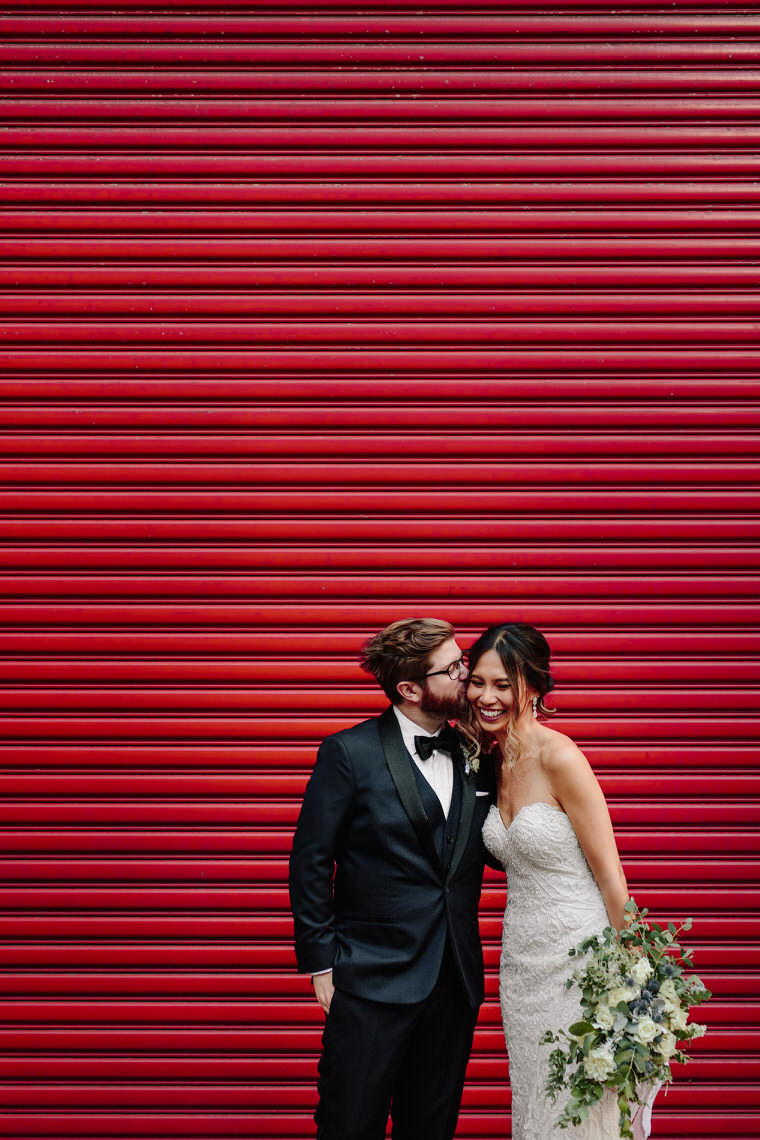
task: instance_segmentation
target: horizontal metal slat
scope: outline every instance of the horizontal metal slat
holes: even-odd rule
[[[374,150],[431,151],[545,150],[586,152],[601,149],[609,153],[631,150],[657,151],[744,150],[758,146],[760,132],[753,122],[749,125],[674,123],[652,125],[633,122],[623,124],[521,125],[506,124],[492,125],[469,124],[423,125],[405,123],[401,125],[352,124],[316,125],[223,125],[209,124],[180,126],[161,123],[141,125],[92,125],[70,124],[65,127],[45,124],[0,125],[0,147],[5,150],[54,149],[67,145],[74,150],[120,150],[141,149],[192,150],[204,146],[217,151],[255,150],[266,151],[370,151]],[[12,63],[15,50],[0,44],[0,63]],[[752,61],[760,62],[760,45],[746,45],[752,52]],[[730,50],[741,50],[741,45],[731,45]]]
[[[608,290],[586,291],[549,290],[435,291],[332,290],[328,293],[311,290],[229,292],[118,290],[65,293],[42,289],[32,292],[8,291],[0,293],[0,312],[6,315],[59,317],[69,315],[108,317],[172,315],[209,318],[256,317],[312,317],[322,316],[407,318],[420,316],[483,317],[503,316],[525,318],[561,314],[572,316],[662,318],[678,315],[692,316],[753,315],[760,311],[760,295],[746,290],[726,292],[657,290],[626,292]],[[318,445],[318,440],[303,440],[310,446]],[[717,435],[712,445],[719,448],[721,441]],[[60,445],[58,439],[51,439],[51,448]]]
[[[209,177],[213,178],[272,177],[360,177],[483,176],[491,178],[562,177],[652,177],[697,176],[710,178],[757,177],[760,160],[754,152],[724,147],[719,152],[662,150],[655,155],[633,149],[608,152],[558,151],[480,152],[448,151],[444,156],[419,152],[319,152],[279,151],[208,153],[190,148],[165,152],[124,151],[120,152],[23,150],[3,156],[4,176],[38,177],[44,172],[54,177],[81,175],[88,177]],[[627,271],[621,269],[621,282]]]
[[[227,209],[242,211],[263,207],[340,208],[395,206],[409,210],[433,206],[504,208],[511,206],[557,207],[561,202],[574,207],[585,205],[691,209],[701,206],[725,207],[730,205],[756,207],[760,196],[760,183],[750,179],[715,180],[665,176],[619,180],[591,176],[578,180],[546,178],[463,181],[444,176],[421,180],[351,178],[320,179],[314,175],[291,180],[226,179],[199,184],[182,178],[162,179],[97,178],[70,180],[52,177],[0,179],[0,202],[27,209],[33,204],[55,207],[119,208],[140,207]],[[79,85],[124,81],[124,72],[77,73],[73,69],[62,73],[44,72],[44,89],[54,89],[59,80],[73,80]],[[354,72],[317,72],[326,85],[356,79]],[[221,73],[219,77],[238,92],[246,83],[246,72]],[[148,71],[139,76],[140,89],[167,76],[180,80],[176,72],[159,74]],[[0,92],[9,84],[23,84],[23,72],[9,71],[0,77]],[[726,73],[759,87],[759,71]],[[259,73],[258,79],[288,82],[288,72]],[[405,71],[390,77],[395,89],[413,74]],[[364,74],[365,81],[382,80],[388,73],[372,71]],[[436,80],[435,71],[417,74],[417,81]],[[573,73],[558,74],[557,82],[572,83]],[[674,82],[689,76],[681,69],[671,74]],[[623,83],[631,73],[614,73],[615,80]],[[531,72],[537,82],[549,72]],[[508,81],[513,72],[495,73]],[[197,87],[198,79],[185,78]],[[606,77],[598,72],[599,83]]]
[[[346,354],[354,363],[345,376],[314,376],[312,368],[272,377],[267,370],[239,377],[200,370],[191,378],[166,375],[160,372],[91,374],[84,354],[74,375],[44,373],[34,377],[8,371],[0,376],[0,398],[38,402],[53,401],[121,402],[138,406],[121,411],[137,423],[146,400],[204,406],[204,401],[239,402],[237,426],[254,422],[266,427],[288,422],[288,402],[307,402],[314,406],[310,420],[321,423],[330,404],[365,400],[369,359],[364,373],[357,369],[360,353]],[[608,420],[633,426],[639,411],[642,426],[650,426],[660,413],[651,406],[663,396],[663,373],[633,375],[610,371],[620,354],[608,349],[607,376],[572,376],[567,367],[584,356],[570,351],[551,355],[555,368],[547,368],[538,387],[532,374],[518,370],[507,378],[446,370],[434,377],[392,372],[372,377],[374,415],[368,410],[368,417],[388,424],[389,404],[428,404],[433,396],[442,402],[456,402],[460,425],[463,407],[483,403],[483,426],[503,422],[496,407],[500,398],[507,402],[543,401],[543,423],[550,421],[549,412],[557,414],[554,400],[566,404],[574,400],[605,401]],[[708,405],[690,417],[668,416],[665,404],[662,424],[706,421],[709,405],[718,402],[722,394],[724,424],[734,423],[740,414],[744,430],[756,422],[760,381],[754,376],[733,375],[727,366],[731,358],[724,354],[720,371],[703,376],[686,373],[667,376],[668,400],[693,400]],[[187,363],[204,354],[171,352],[168,360],[184,359]],[[393,407],[393,423],[405,422],[404,412]],[[648,353],[630,354],[644,368]],[[504,354],[516,365],[524,353]],[[488,353],[478,354],[481,366],[489,361]],[[517,425],[510,408],[503,418]],[[212,416],[205,411],[207,428],[214,426]],[[399,355],[388,351],[387,356],[400,365]],[[276,407],[271,414],[265,410],[270,399]],[[256,358],[263,364],[268,354],[260,352]],[[305,353],[294,354],[303,366]],[[374,352],[372,360],[379,361],[383,354]],[[595,422],[592,413],[582,423]],[[223,357],[210,353],[219,364]],[[160,422],[153,408],[153,423]],[[479,426],[475,410],[473,427]],[[143,412],[143,423],[152,417]],[[452,362],[457,354],[445,354]],[[555,367],[561,360],[565,370]]]
[[[643,346],[722,345],[729,349],[755,344],[757,327],[751,320],[719,320],[683,321],[662,319],[601,321],[575,319],[566,321],[505,319],[500,321],[452,319],[445,321],[396,319],[390,322],[364,318],[344,321],[238,320],[150,320],[36,321],[29,319],[0,322],[0,343],[3,347],[83,344],[90,355],[101,346],[137,344],[146,350],[156,345],[177,347],[182,352],[195,347],[220,345],[233,350],[242,343],[252,347],[251,359],[255,361],[255,350],[270,345],[361,347],[372,361],[375,346],[403,346],[427,351],[431,343],[443,350],[477,342],[477,354],[495,345],[503,347],[544,344],[549,350],[557,346]],[[415,367],[412,354],[406,367]]]
[[[361,618],[355,623],[328,624],[322,629],[299,628],[298,623],[273,630],[265,628],[195,630],[168,626],[163,631],[135,625],[126,632],[118,627],[83,627],[72,629],[1,627],[4,645],[9,653],[71,655],[75,653],[147,655],[156,662],[176,654],[186,659],[196,656],[212,662],[216,656],[226,654],[246,660],[274,659],[284,666],[289,659],[304,662],[306,678],[324,661],[328,666],[333,658],[340,656],[354,664],[367,626]],[[657,654],[662,646],[662,631],[655,625],[618,629],[602,626],[587,626],[581,621],[554,620],[542,624],[554,650],[553,668],[571,669],[579,654],[605,662],[610,658],[630,660]],[[719,646],[712,628],[677,629],[670,632],[668,650],[660,659],[669,667],[671,658],[705,659],[709,670],[713,657],[718,665],[725,654],[734,660],[746,655],[754,665],[756,657],[756,634],[752,629],[722,628]],[[458,626],[458,636],[471,643],[481,631],[476,619],[463,614]]]
[[[574,67],[668,65],[756,65],[760,59],[760,48],[754,38],[738,39],[729,33],[723,38],[657,38],[645,39],[614,37],[606,41],[526,40],[501,38],[436,42],[433,38],[364,41],[345,38],[326,42],[304,40],[293,43],[252,39],[242,42],[174,40],[166,44],[159,41],[55,40],[10,40],[0,45],[0,63],[13,66],[136,66],[250,67],[378,66],[476,67],[565,65]]]
[[[114,627],[139,625],[150,626],[265,626],[273,622],[295,627],[301,622],[308,627],[337,625],[340,620],[340,606],[336,603],[313,600],[307,616],[297,602],[205,602],[190,600],[174,603],[124,601],[82,602],[67,601],[0,603],[0,625],[106,624]],[[665,617],[669,628],[699,624],[719,630],[726,626],[758,623],[758,609],[750,602],[721,602],[719,612],[714,602],[669,603],[619,601],[603,603],[575,600],[571,609],[566,605],[531,600],[519,601],[520,618],[538,625],[610,625],[621,627],[638,624],[662,625]],[[343,605],[346,621],[364,632],[364,637],[394,620],[399,607],[391,602],[346,600]],[[456,599],[446,605],[447,619],[461,626],[464,620],[488,624],[494,620],[494,604]],[[518,602],[511,598],[510,609],[513,615]]]
[[[596,38],[694,36],[715,40],[725,36],[756,35],[757,26],[753,14],[741,10],[684,14],[673,10],[662,13],[609,13],[602,10],[592,14],[557,11],[537,14],[520,12],[464,14],[431,12],[324,14],[294,12],[274,15],[268,12],[241,15],[229,11],[211,14],[98,13],[76,14],[5,14],[0,20],[0,36],[32,38],[43,35],[47,38],[147,38],[151,40],[189,36],[201,40],[205,37],[252,39],[330,40],[336,37],[386,41],[391,37],[419,36],[487,39],[513,37],[581,38],[585,43]]]
[[[260,389],[223,376],[217,378],[219,389],[215,397],[206,377],[182,390],[159,374],[152,374],[137,386],[125,375],[118,377],[118,386],[101,379],[101,398],[93,402],[94,384],[85,378],[57,377],[57,389],[50,378],[30,378],[17,374],[8,378],[15,386],[1,389],[8,402],[2,409],[2,423],[9,428],[39,431],[46,427],[55,428],[50,437],[64,430],[83,429],[85,433],[122,429],[141,432],[203,430],[212,438],[243,431],[260,433],[264,445],[273,433],[296,431],[311,434],[370,431],[376,438],[391,430],[417,433],[421,415],[429,432],[461,433],[464,404],[472,435],[485,431],[552,433],[558,440],[578,432],[594,432],[616,444],[619,432],[654,432],[664,439],[692,431],[721,434],[742,424],[736,436],[760,428],[760,414],[753,386],[745,381],[735,390],[729,378],[730,404],[718,400],[724,376],[711,387],[703,382],[687,385],[682,376],[668,379],[679,400],[672,404],[661,403],[653,390],[629,387],[629,378],[617,376],[607,381],[605,390],[596,378],[587,378],[586,396],[580,404],[581,392],[559,384],[556,377],[546,378],[549,399],[542,403],[540,390],[531,397],[522,376],[516,376],[507,401],[493,401],[468,387],[466,398],[443,375],[438,383],[446,386],[446,399],[427,401],[426,385],[407,380],[403,404],[390,380],[373,382],[373,401],[332,398],[303,390],[290,402],[266,389],[266,401],[258,399]],[[82,424],[82,401],[87,398],[86,423]],[[394,401],[390,422],[388,400]]]
[[[436,289],[483,289],[590,288],[746,289],[755,282],[756,272],[752,264],[679,261],[663,257],[649,262],[618,264],[599,260],[588,263],[578,260],[543,263],[539,261],[465,262],[377,263],[370,265],[355,262],[298,264],[292,262],[257,265],[256,270],[257,287],[269,289],[341,289],[351,288]],[[62,266],[51,260],[38,263],[20,261],[0,263],[0,284],[4,288],[119,288],[240,289],[251,283],[251,268],[246,264],[207,262],[152,262],[142,265],[111,261],[105,264],[69,262]]]
[[[40,598],[141,598],[203,599],[212,604],[238,598],[314,598],[327,602],[337,597],[349,600],[365,597],[373,600],[395,597],[401,605],[410,597],[430,600],[445,597],[449,603],[471,597],[484,601],[496,597],[504,607],[515,601],[551,596],[557,601],[568,599],[656,599],[659,603],[669,598],[685,602],[715,598],[722,601],[728,589],[734,601],[757,600],[758,584],[755,575],[729,572],[720,576],[700,571],[689,574],[641,574],[610,573],[558,574],[549,572],[513,575],[461,572],[444,575],[411,571],[407,574],[303,571],[299,574],[249,572],[246,576],[218,571],[211,582],[203,574],[135,573],[66,574],[0,573],[0,599],[23,595],[31,601]]]
[[[82,542],[144,542],[154,540],[171,543],[204,542],[286,542],[363,541],[368,531],[361,515],[344,517],[316,512],[308,516],[297,514],[281,517],[244,514],[221,516],[199,512],[188,515],[164,516],[146,513],[134,515],[98,515],[68,511],[52,515],[0,516],[0,536],[5,541],[55,542],[69,540],[74,525]],[[602,513],[596,516],[584,516],[579,510],[562,518],[561,535],[567,542],[612,541],[702,541],[705,545],[725,541],[755,542],[760,535],[760,520],[751,514],[729,516],[700,513],[682,518],[673,513],[656,516],[645,512],[628,518]],[[488,516],[447,515],[447,541],[495,541],[551,542],[561,530],[540,517],[503,510]],[[441,545],[441,526],[430,514],[405,515],[405,521],[418,539]],[[373,516],[372,535],[377,540],[398,541],[398,521],[391,514]],[[351,621],[363,629],[366,625],[354,614]]]
[[[514,573],[549,573],[570,575],[594,571],[594,575],[638,571],[656,575],[690,570],[704,573],[708,562],[710,572],[753,570],[757,563],[757,552],[751,544],[676,544],[666,547],[643,543],[569,544],[561,548],[548,544],[500,543],[469,545],[466,549],[450,545],[450,535],[436,545],[392,544],[329,545],[322,543],[267,545],[262,540],[228,546],[208,544],[203,550],[189,544],[36,544],[0,546],[0,572],[49,571],[60,570],[131,574],[148,570],[172,573],[205,569],[221,574],[287,571],[297,565],[304,573],[329,569],[332,574],[371,570],[383,565],[387,573],[404,569],[433,572],[440,569],[442,549],[446,548],[446,562],[452,571],[487,572],[498,566],[509,566]],[[72,655],[80,650],[72,643]],[[5,666],[0,660],[0,676]]]
[[[0,459],[0,478],[5,486],[49,484],[53,487],[130,484],[135,487],[217,485],[237,487],[306,485],[354,487],[401,484],[411,487],[432,483],[439,487],[451,468],[448,455],[411,457],[404,446],[404,457],[394,460],[385,457],[342,457],[305,459],[289,456],[286,464],[274,457],[235,460],[217,459],[211,466],[202,459],[63,459]],[[611,447],[609,458],[563,460],[558,457],[542,462],[503,456],[499,462],[482,461],[475,439],[468,460],[456,474],[457,486],[536,486],[553,485],[595,487],[630,485],[643,489],[652,484],[664,490],[680,486],[711,486],[735,483],[746,488],[760,481],[760,462],[754,455],[727,460],[719,457],[699,461],[652,457],[645,462],[628,459],[619,462]]]
[[[39,512],[52,511],[149,513],[207,512],[300,514],[309,511],[338,514],[388,512],[388,491],[371,487],[338,489],[334,487],[266,490],[252,489],[157,488],[137,485],[133,491],[100,487],[61,488],[0,489],[0,512]],[[752,513],[758,497],[754,490],[732,487],[713,490],[707,477],[704,486],[685,489],[668,487],[656,494],[654,489],[639,486],[620,490],[604,487],[592,492],[553,486],[536,490],[507,488],[499,490],[453,486],[446,490],[445,505],[453,514],[462,511],[491,516],[495,513],[543,512],[547,514],[579,511],[600,514],[608,512],[632,513]],[[402,478],[394,485],[404,489],[403,515],[441,508],[440,489],[406,489]],[[551,525],[546,523],[546,537],[551,538]]]
[[[606,236],[558,233],[547,236],[422,235],[361,236],[337,234],[328,236],[299,235],[207,236],[189,235],[160,237],[140,234],[122,237],[96,234],[78,235],[3,235],[0,239],[0,251],[5,261],[89,260],[107,258],[113,261],[227,261],[259,259],[265,262],[356,261],[367,263],[430,261],[437,263],[458,260],[500,262],[515,262],[536,260],[612,262],[622,258],[635,263],[675,260],[698,262],[712,259],[736,262],[757,258],[760,239],[754,235],[720,236],[685,233],[678,236],[666,234],[613,234]]]
[[[178,967],[197,968],[203,966],[214,969],[290,969],[295,977],[296,963],[290,943],[285,936],[278,942],[271,938],[254,943],[236,939],[180,941],[175,940],[125,941],[103,939],[94,934],[89,940],[65,939],[56,942],[7,940],[0,949],[0,962],[7,968],[36,966],[78,969],[84,966],[108,968],[121,967],[132,969]],[[732,961],[742,964],[747,955],[746,947],[738,947]],[[301,975],[302,993],[308,993],[308,979]],[[233,1042],[228,1048],[234,1053]]]
[[[468,348],[374,348],[363,356],[359,348],[256,348],[245,350],[232,347],[208,349],[189,347],[165,348],[151,347],[130,349],[98,347],[76,350],[47,348],[0,348],[0,366],[7,371],[47,371],[51,369],[80,373],[84,364],[89,373],[109,372],[125,369],[138,373],[154,369],[171,373],[204,370],[268,374],[293,371],[308,365],[310,375],[317,380],[333,371],[343,372],[356,370],[361,355],[368,374],[392,373],[397,370],[421,374],[460,368],[462,372],[503,373],[512,368],[527,373],[554,372],[564,365],[570,374],[587,370],[599,374],[610,368],[650,376],[656,368],[660,385],[670,372],[716,373],[723,366],[734,377],[756,373],[760,367],[760,353],[756,348],[716,347],[706,348],[574,348]]]
[[[607,5],[601,0],[562,0],[561,9],[563,14],[579,8],[586,14],[600,10],[608,15]],[[208,14],[206,0],[164,0],[161,9],[162,14],[180,8],[183,14],[198,9]],[[524,4],[519,0],[481,0],[478,11],[487,12],[495,8],[500,15],[513,9],[524,12]],[[350,14],[354,14],[350,0],[310,0],[309,12],[328,9],[330,15],[347,9]],[[393,0],[367,0],[362,12],[386,12],[388,8],[398,12],[398,4]],[[292,14],[293,8],[292,0],[269,0],[267,12],[286,10]],[[428,0],[426,10],[433,13],[443,8],[448,15],[451,8],[450,0]],[[650,14],[652,5],[648,0],[629,0],[625,11],[634,12],[641,8]],[[121,9],[143,11],[148,5],[148,0],[122,0]],[[230,12],[243,8],[249,16],[249,0],[228,0],[225,10]],[[82,8],[91,15],[89,0],[69,0],[67,11],[77,11]],[[33,10],[43,12],[50,8],[58,9],[55,0],[33,0]],[[702,11],[705,5],[698,0],[679,0],[679,9],[686,11],[695,8]],[[747,9],[733,2],[727,9],[742,14]],[[20,11],[28,15],[29,6],[24,6]]]
[[[457,203],[457,209],[428,207],[418,210],[353,208],[349,209],[321,209],[298,204],[300,208],[255,210],[192,209],[93,209],[61,210],[6,209],[0,221],[0,231],[9,235],[58,233],[93,236],[109,231],[117,241],[126,234],[176,233],[190,237],[196,233],[245,235],[261,233],[271,237],[293,233],[311,234],[338,233],[348,238],[355,234],[399,234],[413,238],[430,233],[477,238],[480,234],[555,234],[563,237],[584,233],[620,235],[624,238],[639,234],[671,236],[686,231],[693,235],[730,233],[738,237],[756,232],[759,212],[749,207],[728,209],[656,209],[566,208],[562,210],[536,206],[532,211],[485,208],[470,209],[466,200]]]
[[[362,98],[335,92],[331,98],[298,95],[292,98],[274,95],[230,98],[206,95],[202,82],[192,98],[144,96],[139,89],[115,99],[104,95],[74,98],[56,97],[28,98],[0,95],[0,122],[52,123],[64,121],[75,123],[188,123],[236,121],[240,123],[334,121],[395,124],[434,121],[453,125],[462,122],[575,122],[624,123],[709,122],[714,125],[723,121],[751,123],[758,118],[760,100],[749,95],[725,94],[714,98],[703,94],[631,95],[623,97],[577,95],[573,98],[531,95],[524,97],[479,93],[473,97],[449,94],[442,98],[414,94],[408,98],[365,94]]]
[[[82,62],[81,66],[30,68],[20,66],[8,69],[0,76],[0,91],[17,93],[100,93],[105,96],[123,93],[145,96],[155,93],[238,96],[288,93],[310,98],[328,93],[338,97],[359,92],[372,96],[393,93],[468,95],[534,94],[595,92],[609,93],[693,95],[698,93],[756,93],[760,72],[745,62],[726,66],[708,63],[700,67],[689,62],[672,65],[616,68],[606,65],[577,68],[516,66],[487,68],[448,67],[444,70],[411,64],[404,66],[333,68],[303,66],[297,69],[219,68],[209,65],[198,68],[175,65],[170,69],[136,65],[105,69]]]
[[[572,460],[608,465],[604,455],[654,463],[670,460],[679,465],[686,459],[701,458],[712,465],[724,461],[744,462],[757,456],[760,433],[745,425],[733,432],[681,428],[676,436],[666,427],[659,432],[638,430],[601,432],[575,427],[560,435],[525,426],[499,432],[472,429],[468,432],[433,428],[423,437],[401,424],[374,431],[343,429],[323,423],[317,436],[305,426],[291,432],[246,430],[188,431],[180,424],[160,430],[110,430],[106,424],[99,432],[88,428],[72,432],[63,422],[53,436],[52,432],[4,431],[3,442],[6,470],[11,470],[11,456],[41,457],[51,463],[57,456],[78,457],[90,461],[104,456],[113,461],[122,456],[137,458],[216,460],[207,466],[212,475],[219,464],[241,458],[263,464],[273,458],[303,460],[332,458],[335,463],[351,459],[380,460],[403,451],[406,460],[454,457],[482,462],[509,455],[510,462],[539,459],[551,449],[552,464]],[[4,409],[3,421],[13,420],[15,410]],[[646,552],[653,556],[656,546]],[[193,548],[197,557],[204,553]]]

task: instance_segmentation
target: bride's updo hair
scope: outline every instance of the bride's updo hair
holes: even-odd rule
[[[520,712],[521,704],[525,700],[526,688],[537,693],[537,710],[548,717],[556,711],[546,705],[545,698],[555,685],[550,670],[550,647],[545,637],[534,626],[521,622],[512,622],[492,626],[485,630],[470,648],[467,655],[470,674],[476,671],[478,662],[487,651],[494,650],[503,664],[513,697],[507,745],[507,761],[512,767],[519,755],[519,745],[512,729]],[[470,706],[466,724],[462,726],[469,737],[478,743],[478,753],[489,738],[478,726]]]

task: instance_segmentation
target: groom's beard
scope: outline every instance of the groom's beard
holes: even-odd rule
[[[427,685],[423,689],[420,705],[421,711],[433,714],[437,714],[446,719],[462,718],[467,710],[467,703],[465,695],[466,685],[461,686],[458,695],[443,697],[437,696],[431,692]]]

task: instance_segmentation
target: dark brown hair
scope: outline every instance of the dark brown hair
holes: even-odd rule
[[[512,693],[513,700],[507,744],[507,760],[511,767],[519,756],[519,744],[511,729],[518,717],[525,684],[538,694],[537,710],[547,716],[556,711],[545,704],[544,698],[555,686],[550,670],[550,647],[545,637],[534,626],[520,622],[512,622],[491,626],[482,633],[469,650],[467,654],[470,675],[474,671],[480,658],[490,650],[494,650],[502,662]],[[466,733],[476,741],[480,749],[486,743],[487,737],[477,726],[471,710],[465,728]]]
[[[454,627],[449,623],[440,619],[422,618],[396,621],[367,640],[361,648],[359,660],[362,668],[374,677],[392,703],[399,704],[402,699],[396,687],[402,680],[421,680],[428,668],[431,653],[446,641],[455,636]]]

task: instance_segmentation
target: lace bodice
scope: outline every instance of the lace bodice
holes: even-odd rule
[[[544,1030],[566,1028],[581,1015],[577,989],[568,990],[564,984],[579,960],[568,957],[568,950],[590,934],[601,931],[608,923],[605,905],[567,814],[557,807],[542,801],[524,806],[507,827],[495,805],[491,807],[482,831],[486,847],[506,867],[508,884],[500,968],[500,1000],[510,1063],[513,1140],[556,1140],[569,1134],[553,1127],[561,1107],[550,1103],[545,1095],[548,1047],[538,1045]],[[573,1130],[572,1140],[618,1140],[618,1113],[614,1098],[607,1094],[584,1124]]]

